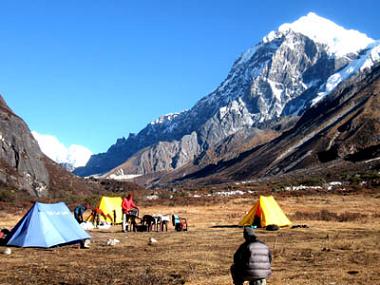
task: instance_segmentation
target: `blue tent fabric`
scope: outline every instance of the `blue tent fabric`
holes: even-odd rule
[[[79,225],[75,220],[67,206],[62,202],[51,204],[47,204],[36,202],[33,206],[11,231],[7,238],[7,245],[11,246],[28,247],[41,247],[45,248],[72,243],[77,243],[90,237]]]

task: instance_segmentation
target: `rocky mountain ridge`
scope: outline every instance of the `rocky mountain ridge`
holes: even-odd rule
[[[328,97],[323,101],[307,110],[295,126],[273,140],[256,148],[251,149],[230,160],[221,161],[189,173],[186,168],[161,179],[161,183],[176,180],[181,183],[197,180],[204,183],[211,180],[220,182],[240,181],[249,179],[279,175],[300,171],[306,171],[310,176],[313,172],[322,172],[329,168],[338,170],[338,174],[360,162],[360,170],[375,167],[371,164],[378,162],[376,167],[380,167],[379,161],[380,149],[380,64],[376,64],[371,71],[367,71],[344,82]]]
[[[0,95],[0,141],[1,147],[0,158],[0,162],[2,166],[0,170],[0,180],[3,185],[9,185],[26,190],[33,195],[40,196],[46,195],[48,186],[50,181],[49,175],[46,167],[43,161],[43,155],[40,150],[38,145],[24,121],[12,112],[2,97]]]
[[[86,167],[77,169],[75,173],[83,176],[104,173],[108,176],[119,172],[137,175],[163,171],[171,171],[186,166],[206,163],[213,160],[210,155],[219,149],[218,156],[223,157],[232,149],[221,145],[223,141],[234,141],[233,138],[239,134],[240,141],[244,141],[255,132],[282,132],[297,122],[298,118],[314,104],[329,94],[343,81],[360,72],[362,67],[368,65],[365,60],[378,61],[378,43],[358,32],[344,29],[314,14],[309,14],[292,23],[282,25],[279,30],[269,33],[259,44],[243,53],[233,65],[227,77],[217,89],[196,103],[192,109],[180,113],[164,116],[149,125],[137,134],[131,134],[127,139],[121,138],[105,153],[92,156]],[[320,36],[320,31],[312,29],[319,26],[340,32],[332,42],[329,36]],[[355,44],[347,46],[347,39],[354,40]],[[305,31],[303,27],[310,27]]]

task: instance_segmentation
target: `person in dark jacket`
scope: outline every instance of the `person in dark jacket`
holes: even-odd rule
[[[250,285],[266,285],[266,280],[271,274],[271,270],[272,256],[269,247],[263,242],[258,240],[252,228],[245,228],[243,233],[245,241],[238,249],[234,255],[234,262],[231,268],[231,273],[234,285],[241,285],[248,280]]]
[[[83,213],[87,210],[88,206],[89,205],[77,205],[79,206],[75,207],[74,212],[74,216],[77,221],[79,224],[83,222],[84,221],[83,217]]]

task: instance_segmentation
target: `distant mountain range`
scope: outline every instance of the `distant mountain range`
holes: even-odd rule
[[[309,165],[303,161],[317,155],[319,163],[325,160],[354,157],[356,152],[378,145],[378,134],[375,139],[358,137],[369,142],[354,146],[347,144],[351,137],[335,132],[332,128],[339,125],[343,129],[344,119],[365,125],[364,121],[378,122],[379,118],[376,111],[369,117],[367,102],[372,102],[371,96],[363,95],[365,88],[371,88],[376,92],[377,65],[380,61],[380,43],[355,30],[347,30],[313,13],[309,14],[292,23],[281,25],[277,31],[270,32],[259,43],[242,54],[235,62],[225,80],[210,94],[200,100],[189,110],[175,114],[166,115],[149,124],[137,134],[131,134],[126,138],[121,138],[104,153],[92,155],[86,166],[75,169],[74,173],[81,176],[100,175],[107,177],[148,175],[162,181],[170,182],[180,177],[202,177],[215,174],[223,168],[229,179],[242,179],[258,175],[272,175]],[[228,168],[253,154],[252,166],[234,166],[233,171],[227,171],[224,162],[229,161]],[[325,133],[332,136],[329,142],[321,140],[314,145],[315,135]],[[346,117],[353,112],[350,107],[360,109],[364,113],[355,119]],[[338,154],[330,156],[326,152],[336,150]],[[369,125],[377,130],[377,124]],[[305,143],[310,144],[309,148],[304,148]],[[288,162],[289,154],[293,157]],[[349,90],[342,89],[345,85]]]

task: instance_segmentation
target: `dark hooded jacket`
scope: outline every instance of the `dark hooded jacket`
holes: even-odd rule
[[[239,247],[234,256],[234,267],[238,270],[240,274],[246,278],[246,280],[265,279],[271,274],[271,267],[272,257],[271,252],[266,244],[254,238],[247,238],[245,242]]]

